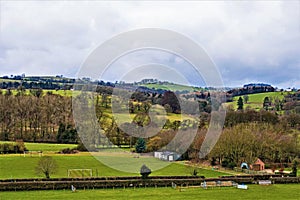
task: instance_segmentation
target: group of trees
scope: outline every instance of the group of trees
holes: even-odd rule
[[[275,88],[270,85],[266,84],[247,84],[249,85],[244,85],[244,87],[236,89],[233,89],[227,92],[229,96],[230,97],[239,96],[243,95],[259,93],[268,92],[274,92],[275,90]]]
[[[63,137],[57,135],[58,131],[58,127],[65,127],[63,131],[65,135],[66,130],[74,131],[69,128],[70,126],[74,127],[73,124],[71,108],[72,107],[71,98],[59,95],[54,95],[50,93],[43,94],[43,90],[31,90],[31,94],[26,94],[24,90],[18,90],[15,95],[10,92],[0,92],[0,140],[13,140],[22,139],[25,141],[31,141],[36,142],[40,141],[49,142],[55,142]],[[75,143],[75,140],[71,141]]]
[[[83,106],[79,112],[87,114],[91,110],[96,112],[96,121],[90,121],[84,118],[89,116],[82,115],[81,123],[75,128],[73,118],[71,97],[45,93],[40,89],[32,89],[29,94],[20,87],[14,95],[10,90],[0,92],[0,140],[11,140],[22,139],[26,141],[40,142],[79,143],[82,139],[85,144],[90,144],[89,149],[104,147],[114,145],[120,146],[124,145],[135,146],[137,152],[149,152],[158,150],[170,143],[180,129],[189,135],[190,130],[198,129],[195,139],[183,157],[187,159],[196,159],[208,128],[212,108],[218,109],[222,101],[216,95],[207,93],[204,99],[194,98],[186,98],[178,99],[178,94],[169,91],[162,94],[137,91],[131,94],[128,107],[117,107],[115,112],[120,113],[127,110],[133,117],[131,122],[125,122],[120,125],[112,115],[112,99],[113,91],[111,86],[96,86],[96,93],[93,106],[91,102],[91,92],[86,96],[79,95],[75,97]],[[248,95],[238,98],[238,110],[228,109],[221,138],[208,158],[232,165],[258,157],[271,162],[291,162],[292,157],[299,156],[299,148],[297,144],[300,127],[300,116],[298,112],[300,96],[298,92],[280,101],[280,109],[287,111],[280,114],[266,106],[273,106],[277,101],[270,98],[261,103],[266,107],[258,111],[243,107],[249,99]],[[195,120],[166,120],[165,124],[160,124],[162,120],[151,120],[148,113],[152,105],[160,105],[168,113],[182,113],[182,105],[191,117],[200,111],[200,117]],[[148,134],[156,131],[161,126],[157,134],[148,138],[139,137],[139,133]],[[113,97],[118,101],[125,101],[120,97]],[[155,110],[157,116],[159,116],[159,110]],[[79,131],[85,135],[78,136]]]
[[[295,130],[294,131],[285,129],[279,125],[274,125],[267,123],[250,123],[241,123],[229,128],[225,128],[221,136],[213,150],[209,155],[210,160],[216,159],[220,164],[225,163],[230,166],[236,166],[241,164],[242,162],[253,163],[256,158],[259,158],[268,163],[291,163],[295,157],[299,156],[298,136],[299,132]]]

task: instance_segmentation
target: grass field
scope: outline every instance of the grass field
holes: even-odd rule
[[[68,148],[72,149],[73,148],[77,146],[77,144],[64,144],[40,143],[35,143],[25,142],[25,147],[30,151],[35,151],[52,152],[57,152],[63,149]],[[8,141],[0,141],[0,143],[12,143],[14,142]]]
[[[67,177],[67,169],[93,169],[93,176],[123,176],[138,175],[139,170],[142,164],[146,163],[152,170],[159,165],[162,166],[161,162],[165,163],[165,165],[170,164],[163,161],[160,161],[154,158],[149,158],[145,157],[135,158],[127,156],[109,156],[105,154],[101,157],[101,163],[94,157],[86,153],[81,153],[79,154],[69,155],[51,154],[56,161],[58,166],[58,171],[51,177]],[[0,155],[0,179],[21,178],[33,178],[42,177],[35,174],[35,168],[37,164],[39,159],[38,155],[31,157],[30,156],[24,157],[18,154],[19,155]],[[153,172],[151,175],[190,175],[190,168],[180,163],[172,163],[166,167]],[[221,175],[226,175],[226,173],[219,172],[206,169],[199,169],[199,175],[202,175],[206,177],[217,177]],[[132,173],[120,171],[109,167],[102,163],[103,162],[107,164],[114,163],[114,165],[118,164],[125,171],[129,171],[133,170],[138,173]]]
[[[185,90],[190,92],[202,90],[201,88],[194,87],[186,85],[174,84],[157,84],[153,83],[155,84],[143,84],[140,86],[144,86],[149,88],[152,89],[152,88],[157,89],[167,90],[174,91],[183,91]]]
[[[22,199],[41,199],[45,200],[52,199],[62,199],[66,200],[71,199],[98,199],[121,200],[128,199],[132,200],[139,199],[151,200],[172,199],[172,200],[187,199],[220,200],[270,200],[299,200],[299,190],[300,186],[296,184],[286,184],[282,185],[263,186],[257,185],[249,185],[249,190],[239,190],[235,188],[231,188],[211,189],[205,190],[201,188],[187,189],[181,192],[178,191],[171,188],[148,188],[126,189],[84,190],[79,190],[74,193],[70,190],[50,191],[31,191],[9,192],[0,192],[0,199],[10,200],[11,199],[15,200]]]
[[[79,91],[63,90],[51,90],[43,89],[43,95],[44,95],[48,92],[52,92],[50,93],[63,96],[67,96],[71,97],[73,95],[77,96],[76,95],[80,94],[80,92]],[[11,91],[13,95],[16,95],[18,91],[16,89],[12,89]],[[25,92],[26,95],[29,95],[30,94],[30,90],[28,89],[26,89]],[[8,90],[5,89],[0,90],[4,93]]]
[[[27,149],[31,151],[44,151],[42,152],[48,151],[53,152],[57,152],[63,149],[68,148],[72,149],[73,148],[77,146],[76,144],[59,144],[43,143],[26,143],[26,142],[24,143]]]
[[[256,110],[260,110],[263,106],[263,102],[265,97],[273,98],[272,99],[273,103],[276,98],[277,98],[281,100],[285,97],[284,96],[288,94],[290,92],[267,92],[267,93],[249,94],[248,96],[249,98],[248,103],[245,103],[244,101],[244,109],[249,106],[251,108]],[[226,105],[233,105],[234,109],[237,109],[237,101],[239,97],[240,96],[237,96],[233,98],[233,102],[226,103]],[[291,91],[290,93],[292,93]]]

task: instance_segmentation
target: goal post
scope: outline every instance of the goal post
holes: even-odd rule
[[[93,176],[93,172],[92,169],[68,169],[68,178],[76,178],[91,177]]]
[[[31,157],[35,157],[33,156],[37,157],[35,156],[42,157],[43,156],[43,152],[41,151],[24,151],[23,153],[23,157],[26,157],[27,155]]]

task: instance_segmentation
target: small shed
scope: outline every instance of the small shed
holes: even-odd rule
[[[162,151],[160,152],[154,152],[154,156],[155,158],[159,158],[160,160],[169,161],[174,161],[179,159],[181,155],[176,153],[177,152],[166,151]]]
[[[254,163],[252,166],[253,170],[256,171],[261,171],[265,169],[265,163],[258,158]]]
[[[241,168],[244,169],[244,168],[249,169],[248,164],[244,162],[241,164]]]

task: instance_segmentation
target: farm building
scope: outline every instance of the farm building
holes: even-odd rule
[[[154,156],[155,158],[159,158],[160,160],[169,161],[174,161],[179,159],[181,155],[176,153],[177,152],[166,151],[162,151],[160,152],[154,152]]]
[[[252,169],[255,171],[261,171],[265,169],[265,163],[258,158],[254,163],[252,166]]]

